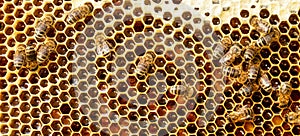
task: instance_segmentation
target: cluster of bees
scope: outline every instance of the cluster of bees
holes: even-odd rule
[[[242,45],[238,43],[233,43],[229,37],[224,37],[221,41],[216,47],[213,54],[214,59],[219,60],[220,64],[222,64],[222,70],[225,76],[234,79],[239,82],[244,82],[243,86],[239,89],[238,93],[243,97],[251,96],[252,92],[257,90],[260,88],[264,90],[265,92],[270,93],[273,91],[276,91],[278,98],[280,108],[284,108],[288,106],[290,95],[292,91],[292,88],[289,82],[284,82],[279,85],[279,87],[273,87],[271,82],[266,72],[260,70],[259,60],[256,56],[263,46],[268,46],[271,42],[279,37],[279,31],[264,20],[260,19],[256,16],[254,16],[250,19],[250,23],[252,27],[263,35],[257,40],[258,41],[248,45],[244,50]],[[242,106],[240,105],[232,112],[227,115],[228,120],[233,122],[237,122],[252,118],[253,114],[253,110],[247,105]],[[246,65],[246,70],[232,66],[232,64],[238,56],[243,56],[244,61]],[[300,122],[300,118],[299,113],[292,112],[287,114],[287,121],[293,123]]]
[[[21,45],[17,46],[16,51],[14,55],[14,66],[18,69],[19,69],[24,66],[29,69],[32,70],[36,70],[38,66],[39,65],[45,62],[49,57],[50,53],[54,51],[56,47],[56,42],[52,39],[47,37],[47,33],[50,31],[53,26],[55,22],[55,18],[53,16],[49,15],[44,15],[46,16],[42,19],[38,20],[37,24],[35,26],[35,39],[39,42],[43,41],[45,42],[39,44],[36,49],[35,44],[31,43],[25,46],[26,45]],[[67,16],[66,17],[65,22],[70,25],[85,17],[92,12],[94,6],[90,3],[86,3],[76,8],[69,12]]]

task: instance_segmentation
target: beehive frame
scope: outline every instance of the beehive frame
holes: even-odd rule
[[[94,6],[94,10],[89,16],[73,25],[67,25],[64,21],[66,14],[72,9],[82,4],[82,1],[44,0],[35,0],[31,1],[23,0],[0,0],[0,87],[1,97],[0,129],[1,135],[9,135],[13,136],[22,135],[80,135],[84,136],[91,135],[208,135],[300,135],[300,125],[287,123],[284,118],[286,112],[293,111],[299,104],[299,44],[298,37],[293,32],[299,33],[299,27],[300,6],[298,1],[268,0],[259,1],[253,0],[214,0],[210,1],[180,0],[133,0],[91,1]],[[290,82],[293,88],[289,106],[283,109],[278,108],[277,97],[275,91],[269,94],[262,91],[253,92],[251,96],[244,99],[239,99],[236,93],[242,85],[229,79],[223,75],[220,64],[212,59],[212,54],[215,43],[219,42],[220,37],[228,36],[246,47],[246,41],[252,42],[257,40],[259,34],[249,25],[249,18],[254,15],[258,16],[280,30],[281,34],[280,38],[261,50],[259,57],[261,58],[260,68],[270,76],[273,86],[277,86],[281,82],[286,81]],[[58,43],[55,52],[51,53],[49,61],[45,62],[35,72],[24,68],[16,70],[13,65],[13,55],[17,46],[21,44],[37,43],[34,38],[34,26],[38,19],[47,14],[51,14],[56,18],[55,29],[47,35]],[[225,117],[228,112],[233,112],[235,105],[248,104],[253,109],[255,114],[252,120],[238,123],[229,123]],[[154,64],[151,68],[146,79],[136,79],[134,71],[139,57],[146,52],[151,52],[155,54]],[[106,58],[96,55],[95,50],[94,37],[97,32],[104,33],[110,42],[115,46],[110,57]],[[185,82],[196,88],[197,92],[196,97],[189,99],[171,95],[166,91],[168,87]]]

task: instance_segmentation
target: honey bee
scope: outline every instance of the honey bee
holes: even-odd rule
[[[54,40],[48,40],[44,43],[40,44],[40,45],[37,51],[37,60],[38,64],[40,64],[47,60],[51,52],[54,51],[54,50],[56,46],[56,44]]]
[[[36,69],[38,65],[37,63],[36,56],[37,56],[35,48],[33,44],[28,44],[30,45],[27,45],[25,53],[26,55],[27,69],[28,67],[31,71],[32,70]]]
[[[239,122],[244,120],[251,119],[253,115],[253,110],[248,106],[246,105],[242,107],[237,109],[237,110],[230,113],[225,117],[229,118],[227,119],[233,122]]]
[[[256,54],[258,50],[256,46],[251,45],[247,47],[244,53],[244,57],[245,61],[249,61],[253,59]]]
[[[284,82],[280,85],[279,90],[279,99],[278,97],[279,101],[279,107],[281,107],[282,108],[287,106],[289,102],[289,98],[292,91],[292,88],[290,84],[286,82]]]
[[[142,57],[139,57],[139,62],[135,71],[136,72],[136,76],[141,77],[145,77],[149,69],[150,65],[152,65],[154,59],[152,55],[153,54],[147,53]]]
[[[51,15],[47,15],[42,19],[41,19],[38,21],[36,26],[35,27],[35,38],[39,41],[45,39],[47,33],[50,29],[51,27],[54,23],[54,19]]]
[[[245,84],[240,88],[238,93],[246,97],[251,95],[253,91],[253,86],[250,84]]]
[[[231,39],[227,36],[225,37],[221,40],[221,44],[217,44],[213,52],[213,57],[218,60],[219,59],[224,55],[224,51],[225,53],[231,45],[232,43]]]
[[[169,91],[172,95],[176,95],[183,96],[186,98],[190,98],[194,96],[196,92],[194,88],[191,86],[189,86],[185,84],[181,85],[176,85],[171,87]]]
[[[242,46],[239,44],[234,44],[225,55],[221,58],[219,62],[222,64],[228,65],[232,63],[235,59],[235,58],[241,54],[242,50]]]
[[[253,16],[250,20],[250,23],[258,32],[262,33],[267,34],[274,31],[274,28],[267,22],[263,20],[258,18],[257,16]]]
[[[241,70],[241,69],[236,68],[229,66],[222,66],[222,71],[224,72],[225,76],[230,76],[228,77],[236,78],[240,76],[241,76],[242,71]]]
[[[21,45],[19,45],[16,50],[16,53],[14,55],[14,64],[17,70],[18,69],[19,69],[24,65],[26,56],[24,55],[26,55],[25,52],[25,47]]]
[[[297,106],[295,112],[290,112],[285,115],[285,118],[287,122],[295,124],[300,124],[300,112],[299,114],[300,110],[299,106]]]
[[[71,11],[70,11],[65,20],[67,24],[71,25],[72,24],[73,24],[83,18],[84,18],[93,11],[93,5],[90,3],[84,3],[83,5],[76,8]]]
[[[267,74],[266,73],[262,73],[260,78],[259,79],[259,84],[263,90],[264,90],[269,93],[272,91],[272,85],[270,80],[269,79]]]
[[[273,32],[269,34],[267,34],[259,38],[255,44],[255,46],[259,47],[260,48],[264,46],[266,46],[271,43],[271,42],[273,38]]]
[[[98,55],[104,56],[108,56],[110,53],[111,48],[113,48],[113,45],[107,41],[104,35],[105,34],[99,33],[95,36],[96,51]]]
[[[255,81],[256,80],[258,75],[259,69],[260,67],[258,66],[260,65],[254,64],[252,65],[251,65],[248,71],[248,78],[250,81],[251,82]]]

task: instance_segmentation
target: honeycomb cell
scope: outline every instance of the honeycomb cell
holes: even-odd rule
[[[279,25],[279,29],[281,33],[287,33],[289,31],[290,27],[287,21],[282,21]]]
[[[291,64],[297,64],[297,62],[300,58],[298,54],[296,53],[291,53],[289,59]]]
[[[247,10],[241,10],[240,12],[240,16],[243,18],[245,18],[249,17],[249,11]]]
[[[113,19],[113,16],[109,15],[108,15],[104,17],[104,21],[107,23],[111,23]]]
[[[63,16],[64,12],[64,11],[60,9],[56,9],[58,10],[55,10],[54,15],[55,17],[60,18]],[[50,8],[49,10],[51,10]]]
[[[281,37],[280,35],[279,42],[283,45],[287,44],[291,41],[290,40],[287,35],[282,35]],[[294,37],[294,33],[293,35],[291,31],[291,35],[289,36]],[[296,33],[296,32],[295,31],[295,33]]]
[[[287,49],[289,48],[281,48],[279,52],[279,53],[282,58],[287,58],[290,53],[291,52]]]
[[[290,18],[288,19],[291,24],[294,25],[299,24],[296,22],[299,22],[299,19],[297,15],[296,14],[292,14],[288,17]]]
[[[261,18],[268,18],[270,14],[268,10],[269,9],[262,9],[259,14]]]
[[[116,44],[117,43],[123,43],[125,38],[125,36],[123,34],[119,33],[115,35]]]
[[[7,3],[9,4],[4,5],[4,11],[7,15],[8,14],[13,12],[15,8],[13,4]]]
[[[132,16],[130,15],[125,15],[123,18],[123,23],[126,25],[132,25],[134,20]],[[142,22],[139,23],[144,24]]]
[[[229,34],[231,30],[231,26],[230,28],[229,24],[223,24],[221,27],[222,32],[225,34]]]
[[[270,24],[275,25],[277,25],[280,21],[279,17],[275,14],[272,14],[269,19]]]
[[[233,28],[238,28],[241,24],[241,23],[238,18],[234,17],[235,18],[231,18],[230,23],[230,24],[232,27]]]
[[[212,20],[213,25],[219,25],[221,23],[220,18],[216,17],[215,16]]]

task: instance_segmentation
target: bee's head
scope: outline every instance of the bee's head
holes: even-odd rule
[[[54,49],[56,46],[56,42],[53,40],[47,40],[46,42],[46,46],[47,45]]]
[[[24,44],[19,44],[21,45],[17,46],[17,50],[20,51],[25,51],[26,48]]]
[[[54,20],[55,18],[51,15],[46,15],[44,19],[46,21],[44,22],[48,22],[50,25],[54,24]]]
[[[250,19],[250,24],[254,26],[257,26],[258,22],[258,20],[259,20],[257,16],[252,16]]]
[[[149,60],[153,60],[154,58],[154,54],[150,52],[147,52],[145,55],[145,57]]]
[[[15,65],[15,67],[18,71],[21,67],[21,65]]]
[[[227,36],[224,36],[222,40],[221,39],[221,44],[226,45],[231,45],[232,43],[231,39]]]
[[[83,3],[88,6],[90,12],[92,12],[94,8],[93,4],[89,2],[85,2],[87,3]]]
[[[95,37],[95,40],[101,41],[105,40],[105,35],[102,33],[97,33]]]
[[[286,122],[291,122],[298,118],[295,114],[296,113],[287,113],[287,115],[286,113],[284,117]]]
[[[228,120],[234,122],[232,121],[238,120],[238,116],[233,112],[232,112],[230,113],[225,117],[228,119]]]

